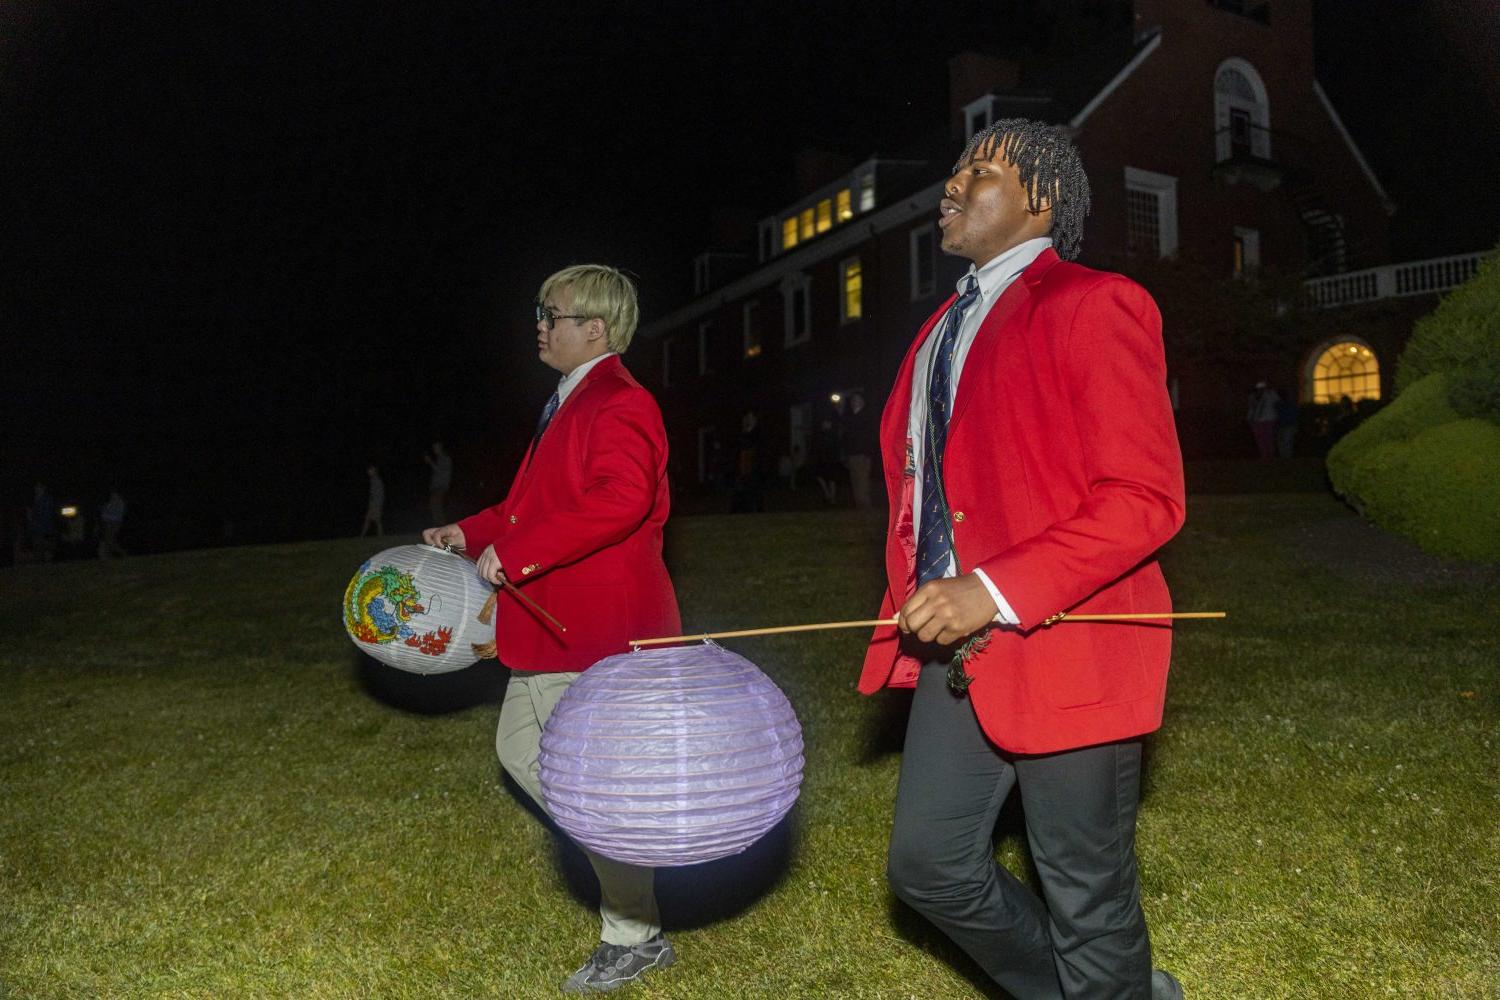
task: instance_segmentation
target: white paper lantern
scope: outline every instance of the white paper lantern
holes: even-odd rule
[[[344,596],[342,615],[347,633],[360,650],[390,666],[422,675],[464,669],[485,656],[493,656],[493,589],[478,576],[474,565],[459,555],[426,545],[412,544],[386,549],[365,562],[349,583]]]

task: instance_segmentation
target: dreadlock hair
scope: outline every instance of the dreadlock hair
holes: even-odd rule
[[[1083,223],[1090,210],[1090,188],[1079,154],[1062,128],[1026,119],[1000,119],[971,137],[954,167],[954,173],[980,156],[987,159],[1001,158],[1018,169],[1020,181],[1027,191],[1029,212],[1040,213],[1044,199],[1048,202],[1052,216],[1052,237],[1057,254],[1064,259],[1073,260],[1080,251]]]

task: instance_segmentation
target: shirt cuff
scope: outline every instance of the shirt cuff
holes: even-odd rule
[[[1019,625],[1019,618],[998,589],[982,569],[976,568],[973,571],[989,593],[994,602],[998,613],[993,617],[995,622],[1014,627]]]

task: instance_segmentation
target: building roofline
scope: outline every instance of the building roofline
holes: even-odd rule
[[[878,234],[895,228],[925,213],[935,213],[946,177],[905,197],[898,202],[836,228],[812,244],[780,255],[750,274],[693,301],[640,328],[638,335],[649,340],[689,323],[712,311],[777,282],[788,274],[804,271],[827,258],[834,257]]]
[[[1076,130],[1086,121],[1089,116],[1113,94],[1160,45],[1163,32],[1158,28],[1137,54],[1080,110],[1069,121],[1069,127]]]
[[[1387,213],[1392,214],[1395,209],[1395,203],[1390,197],[1379,180],[1352,136],[1345,126],[1319,81],[1314,76],[1313,83],[1313,90],[1319,101],[1345,142],[1353,156],[1380,198]]]

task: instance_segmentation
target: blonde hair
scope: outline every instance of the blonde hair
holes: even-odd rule
[[[539,301],[544,302],[555,293],[568,293],[571,301],[569,311],[589,319],[599,319],[604,323],[609,350],[622,354],[629,345],[636,329],[639,317],[636,288],[631,279],[619,270],[605,265],[583,264],[567,267],[553,274],[544,281],[539,292]]]

